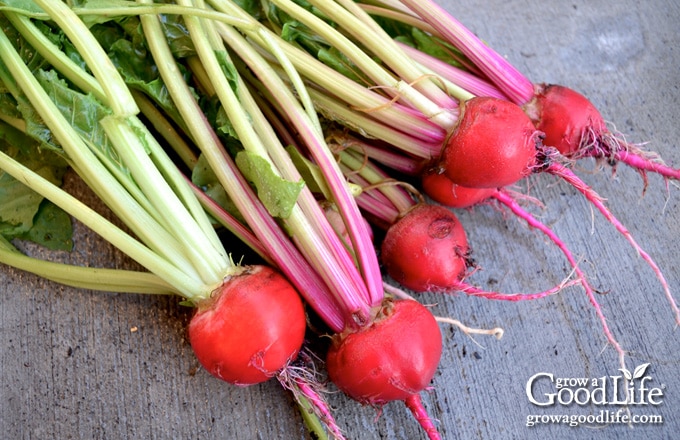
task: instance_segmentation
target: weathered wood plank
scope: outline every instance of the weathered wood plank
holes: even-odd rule
[[[220,384],[197,367],[183,333],[190,312],[179,307],[177,299],[91,292],[63,287],[3,266],[0,270],[0,429],[2,438],[20,439],[69,438],[244,439],[307,438],[291,398],[274,383],[243,389]],[[529,402],[524,389],[529,378],[540,371],[567,378],[597,378],[620,375],[614,350],[607,345],[598,322],[583,292],[574,287],[552,298],[511,304],[457,296],[424,295],[437,315],[456,317],[472,327],[504,327],[506,334],[500,341],[481,336],[472,339],[444,325],[445,353],[431,393],[424,398],[445,439],[584,438],[673,438],[680,429],[679,339],[668,304],[653,274],[621,238],[572,189],[545,175],[531,179],[531,193],[547,205],[541,216],[579,255],[595,286],[610,293],[598,297],[615,337],[629,353],[628,368],[650,362],[648,387],[663,387],[663,404],[631,407],[633,414],[663,416],[662,425],[571,427],[559,423],[527,427],[527,415],[585,415],[616,411],[619,406],[594,404],[540,407]],[[633,143],[646,141],[670,163],[679,165],[680,53],[680,5],[670,0],[641,2],[502,0],[456,2],[445,0],[449,10],[535,80],[565,84],[586,93]],[[543,237],[512,217],[506,218],[489,206],[461,213],[482,270],[471,279],[480,285],[509,292],[541,290],[560,281],[569,272],[563,258]],[[608,169],[591,174],[593,164],[583,164],[582,176],[609,201],[609,206],[662,268],[675,295],[680,291],[680,206],[677,186],[666,192],[663,180],[652,176],[647,194],[641,197],[642,183],[636,173],[621,166],[616,179],[610,178]],[[401,404],[387,405],[376,420],[376,410],[359,406],[338,394],[330,397],[349,439],[414,439],[423,437]],[[78,228],[76,252],[53,257],[78,264],[127,267],[132,263],[83,228]]]

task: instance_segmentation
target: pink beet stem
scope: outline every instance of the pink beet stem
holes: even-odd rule
[[[645,190],[648,183],[646,172],[652,172],[658,174],[666,179],[680,180],[680,169],[673,168],[665,164],[656,152],[642,150],[637,144],[629,143],[616,133],[605,130],[597,130],[591,127],[583,133],[580,147],[575,156],[576,159],[583,157],[607,158],[612,166],[616,166],[616,162],[622,162],[639,172],[643,179]]]
[[[441,438],[439,433],[432,420],[426,411],[423,405],[419,394],[413,394],[404,401],[407,407],[427,434],[429,440],[440,440]]]
[[[675,316],[676,323],[680,326],[680,311],[671,293],[666,280],[661,271],[651,257],[639,246],[625,226],[613,215],[605,205],[601,197],[567,167],[557,162],[552,162],[546,169],[546,171],[563,179],[585,196],[587,200],[597,208],[602,214],[629,242],[637,252],[642,259],[651,267],[662,286]]]
[[[464,54],[500,89],[515,103],[522,105],[530,101],[534,94],[534,86],[529,80],[503,57],[492,49],[461,23],[453,17],[443,8],[431,0],[400,0],[405,5],[438,31],[443,37],[460,50]]]

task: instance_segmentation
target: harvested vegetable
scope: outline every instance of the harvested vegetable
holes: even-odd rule
[[[462,24],[433,1],[403,0],[400,3],[417,15],[431,26],[446,40],[462,52],[485,77],[513,102],[523,107],[538,129],[546,133],[545,145],[555,148],[563,154],[576,159],[590,157],[607,160],[613,164],[619,161],[631,166],[640,172],[647,186],[646,172],[651,171],[669,179],[680,179],[680,171],[664,164],[656,154],[644,151],[626,141],[609,130],[601,114],[587,98],[578,92],[561,85],[545,84],[535,84],[523,75],[503,57],[485,44]]]
[[[176,5],[126,4],[104,10],[101,3],[77,11],[97,24],[113,22],[126,36],[117,41],[99,34],[117,69],[122,73],[138,107],[155,129],[142,138],[160,135],[189,170],[195,185],[189,184],[168,161],[159,166],[163,179],[170,180],[170,193],[181,187],[180,203],[190,204],[189,217],[200,217],[203,229],[212,231],[211,219],[228,227],[290,280],[290,284],[268,268],[247,268],[246,272],[265,272],[285,286],[276,291],[297,299],[294,286],[334,335],[326,363],[331,380],[352,399],[381,408],[392,400],[404,401],[429,438],[439,438],[438,425],[425,411],[420,395],[433,380],[442,351],[442,338],[432,313],[414,300],[394,300],[384,293],[398,290],[382,284],[372,241],[374,237],[358,209],[382,227],[391,224],[407,209],[422,207],[409,191],[395,206],[374,185],[353,177],[344,167],[343,153],[327,147],[328,135],[342,125],[341,131],[379,139],[356,156],[420,177],[442,203],[468,207],[494,200],[542,232],[561,249],[577,277],[584,287],[604,324],[604,319],[583,272],[562,240],[518,204],[525,196],[505,188],[537,171],[548,171],[573,185],[626,237],[654,269],[673,305],[673,298],[660,270],[606,207],[601,199],[570,170],[555,151],[541,145],[537,128],[522,112],[522,124],[531,138],[510,161],[517,166],[500,181],[487,171],[484,183],[465,180],[467,158],[452,158],[450,166],[464,165],[455,173],[438,168],[440,156],[455,153],[453,133],[476,102],[506,102],[504,94],[463,55],[459,60],[465,68],[449,79],[435,78],[422,68],[425,58],[397,42],[361,11],[381,10],[347,1],[315,0],[301,7],[285,0],[273,0],[265,13],[254,3],[240,7],[223,0],[209,1],[210,7],[187,0]],[[301,405],[327,425],[313,430],[317,435],[326,428],[334,438],[343,438],[324,400],[295,371],[298,365],[310,366],[307,358],[293,362],[298,349],[289,346],[272,366],[260,351],[242,357],[248,372],[234,376],[210,357],[219,346],[230,360],[240,356],[241,343],[231,344],[219,336],[234,318],[221,319],[210,309],[224,298],[206,299],[185,294],[190,287],[178,293],[197,305],[196,323],[207,315],[221,324],[190,331],[191,342],[207,370],[234,383],[256,383],[272,376],[298,394]],[[137,291],[167,291],[171,284],[153,273],[101,272],[102,278],[86,281],[84,271],[61,276],[52,264],[39,264],[34,271],[66,284]],[[277,295],[264,300],[278,317],[253,316],[243,332],[258,324],[265,335],[270,321],[298,316],[295,325],[280,330],[297,330],[305,318],[300,303]],[[152,216],[164,229],[166,217],[153,201],[152,185],[135,186],[144,167],[132,166],[132,181],[116,175],[137,202],[160,211]],[[60,70],[69,88],[81,89],[109,105],[101,84],[64,63]],[[8,246],[0,254],[8,264],[30,267],[35,263]],[[461,281],[470,263],[467,251],[461,253],[453,278]],[[508,163],[504,158],[494,156],[493,144],[477,163]],[[103,165],[118,172],[119,160],[98,152]],[[22,118],[13,113],[2,116],[22,132]],[[383,245],[413,238],[397,228],[396,240],[386,239]],[[464,233],[458,233],[453,248],[468,248]],[[492,293],[470,288],[463,292],[492,298]],[[209,270],[196,266],[196,276],[210,280]],[[30,182],[59,200],[53,192],[32,177]],[[545,296],[555,290],[546,293],[502,298],[524,299]],[[458,222],[450,210],[435,206],[448,215],[448,224]],[[140,78],[131,65],[148,67]],[[182,236],[169,220],[169,235]],[[128,107],[112,105],[129,119]],[[240,273],[226,275],[238,285]],[[15,163],[7,159],[2,165],[11,170]],[[193,213],[208,209],[210,217]],[[158,158],[155,144],[149,157]],[[338,23],[342,33],[329,31]],[[412,228],[433,226],[427,221]],[[473,196],[460,201],[462,192]],[[218,202],[233,210],[229,215]],[[209,343],[202,346],[196,334]],[[128,43],[132,51],[119,50]],[[239,295],[228,302],[238,304]]]
[[[4,32],[0,36],[3,63],[2,80],[17,104],[16,110],[23,118],[28,134],[52,145],[114,212],[140,239],[133,238],[52,184],[3,153],[2,169],[92,228],[166,283],[168,290],[180,294],[199,308],[190,325],[192,346],[200,360],[212,374],[231,383],[245,385],[260,383],[274,376],[297,356],[304,338],[305,320],[302,302],[292,287],[279,274],[258,268],[240,267],[234,264],[220,242],[204,210],[151,134],[136,117],[137,107],[128,89],[97,42],[77,16],[64,3],[39,4],[69,37],[94,73],[94,79],[103,96],[103,103],[89,103],[101,113],[98,122],[104,131],[79,132],[80,127],[70,122],[81,107],[76,102],[85,106],[90,98],[69,88],[63,81],[45,76],[44,69],[32,73]],[[259,318],[256,304],[284,294],[288,312]],[[215,331],[220,332],[230,331],[240,356],[235,356],[233,351],[218,351],[213,343]],[[240,329],[225,315],[256,318],[244,321]],[[49,133],[30,131],[30,124],[44,122]],[[239,302],[241,295],[229,293],[235,289],[246,291],[249,303]],[[256,341],[249,334],[256,331],[262,338]],[[79,75],[90,79],[89,74],[83,71]],[[272,284],[272,280],[279,278],[279,284]]]
[[[460,186],[471,188],[498,188],[514,184],[531,173],[537,165],[537,154],[541,147],[541,132],[537,131],[528,117],[514,104],[495,98],[479,97],[465,101],[459,121],[442,151],[441,165],[447,177]]]
[[[241,266],[233,263],[218,237],[211,221],[190,186],[147,128],[137,117],[137,107],[127,87],[94,37],[66,5],[56,3],[41,5],[63,30],[92,68],[93,76],[69,59],[21,14],[6,13],[18,27],[4,27],[0,38],[2,66],[0,77],[6,90],[2,127],[5,139],[21,140],[27,153],[46,147],[64,159],[134,235],[124,231],[78,200],[18,161],[23,155],[0,153],[0,165],[5,177],[11,176],[80,221],[135,260],[150,272],[142,272],[73,267],[23,256],[8,242],[3,245],[1,261],[64,284],[94,289],[146,293],[172,293],[185,297],[185,304],[196,306],[197,310],[189,324],[190,341],[197,357],[210,373],[223,380],[236,385],[258,384],[278,375],[286,387],[295,389],[300,403],[319,397],[302,376],[285,373],[302,347],[306,326],[305,313],[299,294],[281,274],[265,266]],[[33,72],[21,55],[29,53],[28,39],[54,64],[38,63]],[[58,74],[63,74],[96,95],[98,100],[71,87]],[[281,307],[263,308],[269,313],[262,313],[262,303]],[[5,32],[13,32],[15,48]]]

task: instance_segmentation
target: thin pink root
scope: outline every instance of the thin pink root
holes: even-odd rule
[[[624,357],[625,359],[625,352],[616,340],[610,330],[603,312],[595,296],[594,290],[579,267],[573,255],[564,242],[548,227],[537,219],[530,213],[521,207],[514,198],[503,190],[498,190],[492,197],[512,211],[518,217],[526,221],[528,225],[540,231],[550,239],[562,252],[572,267],[577,277],[581,280],[581,284],[603,327],[604,334],[609,342],[615,349],[619,357],[620,364],[625,368]]]
[[[432,420],[423,406],[421,398],[419,394],[413,394],[404,401],[406,405],[420,425],[427,434],[429,440],[440,440],[441,437]]]
[[[472,285],[462,282],[455,289],[470,296],[481,297],[486,299],[508,301],[514,302],[528,300],[535,300],[556,294],[565,288],[573,286],[582,282],[578,279],[566,280],[554,287],[545,291],[530,294],[524,293],[516,293],[510,294],[484,290]]]
[[[627,229],[608,209],[599,195],[568,168],[557,162],[552,162],[546,167],[545,171],[561,178],[584,195],[589,202],[599,210],[602,214],[628,241],[640,256],[652,269],[662,286],[675,316],[676,323],[680,326],[680,311],[670,291],[669,287],[665,278],[655,262],[637,243]]]

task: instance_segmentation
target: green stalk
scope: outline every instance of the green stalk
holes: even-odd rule
[[[183,296],[192,301],[204,295],[208,295],[214,286],[207,286],[186,275],[182,271],[129,235],[86,205],[34,172],[17,162],[6,154],[0,152],[0,168],[44,197],[74,217],[150,271],[173,286]],[[5,34],[0,34],[0,41]]]
[[[73,61],[53,43],[25,16],[21,14],[13,12],[5,11],[4,15],[21,34],[31,46],[35,48],[40,55],[75,85],[82,90],[91,93],[100,101],[106,102],[106,95],[99,83],[93,76],[86,72],[78,65]]]
[[[31,46],[57,70],[69,80],[86,93],[90,93],[103,102],[107,102],[107,97],[97,80],[73,61],[50,40],[25,16],[16,12],[4,11],[5,15]],[[144,210],[148,212],[159,222],[166,221],[164,217],[155,212],[151,206],[131,180],[123,176],[117,164],[113,164],[110,159],[95,148],[90,148],[117,179],[133,196],[140,204]],[[88,182],[92,188],[96,188],[96,182]],[[70,165],[75,169],[79,167],[71,161]],[[86,174],[82,172],[81,177]]]
[[[52,262],[27,256],[15,249],[7,240],[0,236],[0,263],[8,265],[16,268],[62,284],[82,289],[129,293],[156,294],[181,294],[178,290],[153,273],[128,270],[77,266],[69,264]]]
[[[281,48],[277,41],[278,39],[274,38],[267,32],[261,31],[259,33],[266,45],[266,49],[274,56],[283,69],[288,79],[292,84],[295,91],[305,110],[310,122],[317,131],[318,136],[323,137],[323,133],[316,109],[308,92],[299,74],[292,63]]]
[[[394,21],[403,23],[415,28],[416,28],[436,37],[441,37],[435,28],[421,20],[420,18],[402,11],[397,10],[370,4],[357,3],[357,5],[363,9],[367,13],[372,16],[384,17]]]
[[[454,101],[429,78],[423,72],[413,60],[409,58],[386,32],[362,9],[352,0],[310,0],[310,2],[329,17],[333,17],[333,21],[342,27],[364,45],[373,52],[375,56],[391,68],[397,75],[422,93],[435,103],[443,108],[456,107],[458,102]],[[451,122],[455,124],[455,118]]]
[[[211,233],[216,236],[214,240],[208,239],[205,230],[199,228],[194,219],[169,186],[147,153],[145,148],[159,149],[151,146],[155,141],[149,136],[144,139],[144,146],[139,138],[145,134],[140,124],[135,124],[136,119],[123,120],[113,117],[108,117],[99,121],[109,137],[118,146],[117,151],[130,169],[133,176],[154,207],[163,215],[168,215],[169,232],[178,240],[204,281],[208,283],[220,280],[226,273],[227,268],[230,264],[225,251],[215,247],[218,240],[213,228],[209,228]]]
[[[313,57],[308,53],[283,40],[270,30],[261,25],[258,32],[242,29],[254,43],[262,47],[267,46],[261,36],[265,33],[276,37],[285,55],[293,64],[299,73],[314,83],[327,90],[329,94],[340,98],[352,107],[370,114],[370,117],[378,119],[393,127],[398,127],[408,132],[429,134],[440,137],[443,143],[444,133],[442,129],[435,130],[436,125],[421,116],[416,116],[405,111],[383,95],[376,91],[385,89],[364,87]],[[229,0],[209,0],[210,4],[217,9],[227,13],[237,15],[242,18],[252,17],[248,15]],[[380,66],[374,63],[373,67],[378,69],[389,76]],[[389,84],[397,80],[393,78]]]
[[[135,179],[162,217],[169,220],[164,222],[170,232],[175,236],[193,264],[206,282],[213,282],[223,277],[226,270],[231,264],[215,232],[197,201],[176,168],[151,136],[145,135],[146,129],[134,116],[139,110],[132,95],[108,57],[89,31],[78,33],[86,28],[74,13],[70,29],[63,29],[80,52],[99,81],[103,83],[107,97],[106,104],[114,110],[114,115],[106,118],[100,122],[121,155],[125,157]],[[48,11],[52,16],[64,8],[51,5],[54,9]],[[147,149],[151,149],[150,154],[155,161],[155,165],[147,154]],[[129,115],[122,112],[127,108],[133,113]],[[116,86],[109,89],[105,86],[110,84]],[[144,138],[144,145],[140,141],[140,136]]]
[[[325,233],[317,234],[314,229],[310,229],[308,219],[303,213],[299,205],[295,205],[286,222],[293,232],[293,239],[304,249],[303,253],[314,257],[309,262],[314,265],[329,286],[334,286],[331,290],[350,315],[355,315],[355,318],[349,318],[347,322],[364,321],[369,316],[368,295],[357,295],[353,293],[365,290],[365,284],[358,281],[353,274],[357,271],[352,262],[347,260],[346,254],[339,253],[337,248],[328,242],[333,236]],[[270,155],[278,147],[269,145],[265,147],[254,129],[238,98],[227,81],[215,55],[215,51],[221,52],[225,51],[218,40],[217,34],[209,31],[212,23],[195,17],[184,17],[188,29],[197,52],[211,80],[216,82],[215,89],[228,116],[244,147],[273,164],[273,169],[277,168]],[[186,0],[186,5],[191,4]],[[333,264],[338,262],[343,264]]]
[[[367,53],[356,46],[353,42],[326,23],[308,11],[289,0],[271,0],[274,4],[285,12],[299,20],[354,62],[360,68],[379,86],[384,87],[394,96],[404,100],[423,113],[427,119],[431,120],[446,130],[451,129],[455,124],[457,118],[453,117],[445,110],[418,91],[404,80],[397,78],[377,64]]]
[[[386,198],[390,200],[398,213],[404,213],[414,205],[413,199],[396,186],[399,183],[391,180],[389,185],[381,185],[387,183],[386,176],[380,172],[372,163],[366,163],[366,158],[358,151],[349,148],[338,152],[341,162],[375,188],[385,195]],[[364,192],[368,189],[364,187]]]
[[[331,118],[339,121],[360,133],[364,133],[373,138],[380,139],[396,147],[417,157],[427,160],[439,157],[442,147],[440,143],[427,142],[413,136],[407,132],[400,131],[398,126],[388,125],[364,115],[348,107],[343,103],[331,96],[310,87],[309,91],[313,98],[317,108]]]
[[[144,117],[150,122],[154,129],[172,149],[178,155],[180,159],[189,169],[193,169],[198,160],[197,156],[189,145],[183,138],[183,134],[178,132],[176,128],[154,104],[151,100],[141,93],[133,90],[133,95]]]
[[[175,238],[169,235],[131,196],[100,162],[84,141],[74,130],[31,73],[4,33],[0,31],[0,57],[7,67],[43,120],[60,144],[83,178],[104,201],[139,238],[182,271],[193,268],[190,261],[185,258],[182,250]],[[5,70],[0,68],[0,72],[7,87],[13,87],[12,78],[5,78]]]
[[[47,0],[34,0],[38,5],[48,13],[50,17],[69,38],[94,74],[108,99],[107,103],[117,117],[124,117],[136,115],[139,111],[134,100],[131,95],[127,86],[111,61],[87,27],[82,21],[71,9],[67,4],[61,1]]]

